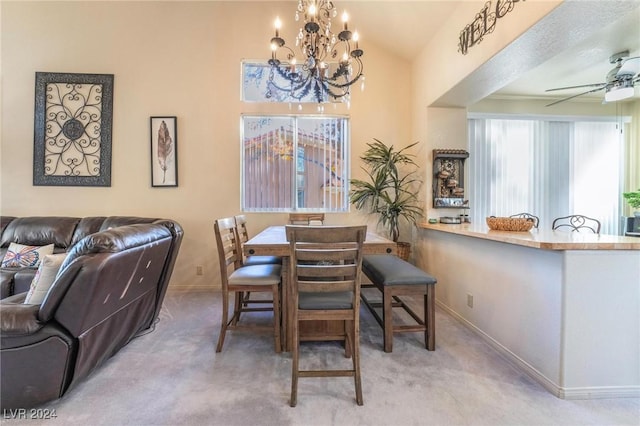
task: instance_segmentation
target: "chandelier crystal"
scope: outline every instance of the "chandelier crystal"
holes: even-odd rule
[[[320,0],[299,0],[295,16],[296,21],[304,20],[296,38],[296,47],[300,51],[302,62],[298,63],[295,52],[285,44],[285,40],[280,36],[281,22],[277,17],[275,23],[275,35],[271,40],[271,58],[268,62],[270,66],[270,71],[266,98],[272,98],[276,91],[283,92],[288,96],[299,101],[311,97],[320,103],[332,100],[344,101],[349,99],[350,87],[358,81],[364,82],[363,67],[361,59],[364,52],[359,48],[357,31],[352,33],[348,28],[348,16],[346,12],[342,15],[342,28],[337,34],[333,33],[331,20],[337,16],[337,10],[332,1]],[[277,55],[284,51],[287,63],[281,62]]]

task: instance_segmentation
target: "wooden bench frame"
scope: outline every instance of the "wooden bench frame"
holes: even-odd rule
[[[425,348],[430,351],[435,351],[435,293],[434,284],[383,285],[367,274],[372,284],[363,283],[361,288],[377,288],[382,294],[383,302],[371,302],[361,291],[361,298],[363,302],[371,312],[384,331],[384,352],[392,352],[393,342],[393,333],[425,331]],[[425,314],[423,319],[416,313],[399,296],[414,296],[423,294],[424,302],[424,310]],[[402,308],[415,320],[417,324],[393,324],[393,308]],[[382,317],[377,313],[376,308],[382,307]]]

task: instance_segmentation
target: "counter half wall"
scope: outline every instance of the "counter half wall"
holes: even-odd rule
[[[491,231],[484,227],[472,224],[452,225],[424,223],[419,226],[419,237],[415,248],[417,265],[437,277],[436,301],[439,306],[485,338],[491,345],[558,397],[569,399],[640,397],[640,239],[619,236],[534,231],[528,232]]]

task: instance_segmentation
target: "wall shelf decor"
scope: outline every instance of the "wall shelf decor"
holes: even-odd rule
[[[464,162],[469,157],[469,153],[465,150],[445,149],[433,149],[433,208],[468,208],[468,200],[463,199],[465,195],[464,188]]]
[[[34,150],[33,184],[48,186],[111,186],[111,146],[113,91],[114,74],[80,74],[36,72],[35,95]]]

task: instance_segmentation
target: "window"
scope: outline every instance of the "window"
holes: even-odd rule
[[[497,118],[474,117],[468,120],[470,157],[469,161],[470,177],[468,186],[472,221],[484,223],[486,215],[505,216],[522,212],[527,212],[540,217],[540,229],[550,229],[554,218],[571,214],[581,214],[599,219],[602,224],[602,233],[618,235],[621,213],[620,202],[624,152],[623,141],[618,123],[590,118],[560,120]]]
[[[268,63],[256,61],[242,61],[242,102],[249,102],[312,103],[317,103],[317,99],[315,93],[311,91],[305,94],[299,99],[290,95],[287,91],[277,89],[278,87],[285,89],[289,87],[290,83],[273,70]],[[336,103],[341,101],[333,99],[328,99],[324,94],[322,103]],[[333,63],[328,63],[329,71],[333,72],[337,64]],[[287,63],[283,63],[281,67],[287,67]]]
[[[348,145],[348,118],[333,116],[265,116],[243,115],[242,120],[242,162],[241,169],[242,191],[242,210],[252,212],[297,211],[342,212],[348,211],[349,154]]]

